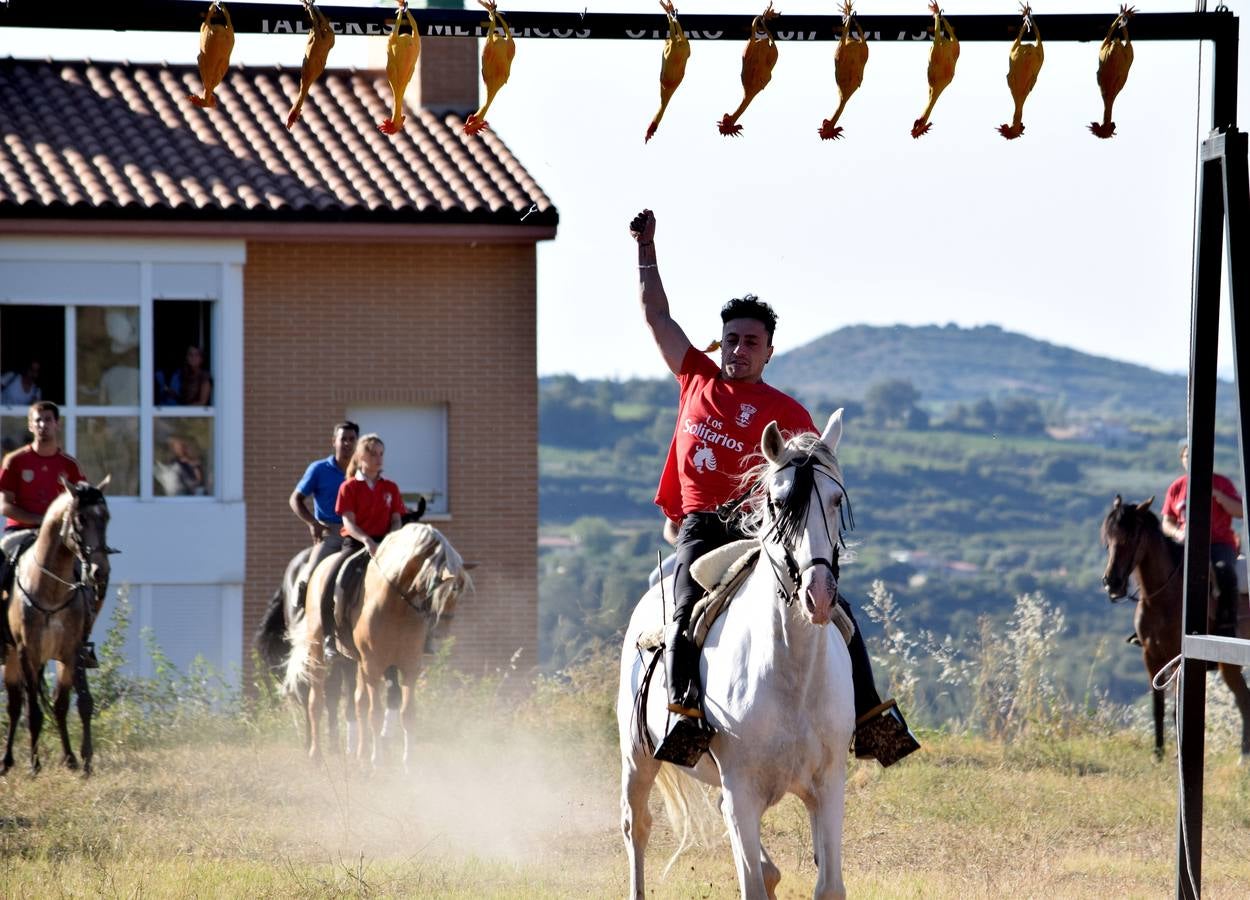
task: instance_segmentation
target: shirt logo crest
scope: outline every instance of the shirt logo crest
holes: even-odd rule
[[[693,463],[697,471],[701,473],[705,471],[717,471],[717,461],[712,449],[705,444],[701,444],[699,448],[695,453],[693,457]]]
[[[747,427],[751,419],[758,410],[753,405],[746,403],[742,403],[735,419],[736,424],[740,427]]]

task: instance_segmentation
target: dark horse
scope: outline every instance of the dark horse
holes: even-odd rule
[[[1118,494],[1102,524],[1101,537],[1108,550],[1108,561],[1102,582],[1112,603],[1127,596],[1130,573],[1135,576],[1141,592],[1134,617],[1136,632],[1141,642],[1144,664],[1151,679],[1181,652],[1182,632],[1183,547],[1164,535],[1158,518],[1150,509],[1154,497],[1137,504],[1125,504]],[[1250,693],[1240,667],[1221,663],[1218,670],[1234,697],[1242,718],[1241,753],[1243,760],[1250,754]],[[1162,757],[1164,697],[1162,690],[1153,690],[1155,755]],[[1241,638],[1250,638],[1250,615],[1245,596],[1241,595],[1238,602],[1236,635]],[[1214,621],[1214,595],[1208,602],[1209,621]],[[1215,580],[1213,576],[1210,581],[1214,592]]]
[[[313,548],[307,547],[298,552],[287,564],[282,582],[273,595],[254,638],[254,645],[270,676],[280,685],[283,681],[292,647],[288,634],[292,625],[303,622],[307,574],[306,567]],[[345,712],[349,733],[353,733],[356,718],[355,704],[351,702],[356,686],[356,662],[341,655],[330,668],[325,683],[326,699],[331,732],[337,735],[338,713],[343,700],[347,698]],[[307,684],[300,684],[294,697],[299,708],[307,708]]]
[[[85,482],[71,485],[62,478],[63,490],[47,509],[33,546],[18,559],[7,609],[8,623],[14,642],[5,649],[5,681],[8,697],[9,726],[2,771],[7,772],[14,763],[12,748],[25,697],[31,741],[31,769],[40,770],[38,743],[43,720],[41,700],[45,700],[44,666],[55,659],[57,672],[52,708],[64,752],[63,763],[72,770],[79,767],[68,734],[67,717],[71,688],[77,692],[77,706],[82,724],[82,763],[85,774],[91,774],[93,753],[90,723],[94,705],[80,660],[80,651],[103,601],[110,571],[106,533],[109,515],[103,489],[110,480],[106,477],[97,487]]]

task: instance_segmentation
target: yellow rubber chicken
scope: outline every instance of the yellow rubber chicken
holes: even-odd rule
[[[660,77],[660,107],[647,129],[644,142],[648,142],[654,135],[672,96],[683,79],[690,54],[690,44],[676,16],[676,11],[673,3],[666,0],[660,0],[660,4],[666,11],[668,22],[668,35],[664,47]]]
[[[392,135],[399,132],[403,127],[405,119],[403,111],[404,94],[414,72],[421,48],[421,43],[416,22],[405,3],[401,0],[394,26],[387,43],[387,78],[393,94],[393,109],[391,117],[382,121],[377,128],[383,133]],[[401,34],[401,27],[406,22],[409,30],[408,34]]]
[[[198,108],[212,108],[216,106],[215,90],[223,80],[228,69],[230,56],[234,45],[234,31],[229,13],[223,4],[215,1],[209,7],[200,30],[200,50],[197,59],[203,90],[203,96],[190,96],[189,100]],[[213,16],[219,12],[224,21],[213,25]]]
[[[1125,84],[1134,58],[1134,53],[1127,27],[1128,21],[1137,11],[1131,7],[1123,4],[1119,14],[1113,22],[1100,47],[1097,80],[1103,100],[1103,122],[1092,122],[1089,126],[1090,131],[1099,138],[1106,139],[1113,137],[1116,129],[1112,116],[1113,103]],[[1117,40],[1115,36],[1117,29],[1121,32],[1122,40]]]
[[[717,126],[722,135],[735,136],[741,133],[742,127],[736,123],[752,100],[771,81],[771,74],[778,58],[778,50],[773,35],[767,23],[777,17],[771,1],[762,14],[752,21],[751,35],[744,50],[741,74],[744,97],[737,109],[732,114],[726,113]]]
[[[928,104],[921,117],[914,122],[911,131],[912,138],[918,138],[930,130],[929,117],[940,95],[953,79],[959,54],[959,44],[953,29],[943,16],[938,3],[932,2],[929,7],[934,16],[934,41],[931,50],[927,73],[929,88],[929,97]]]
[[[1025,100],[1035,85],[1044,60],[1044,54],[1040,30],[1031,17],[1031,9],[1027,4],[1022,6],[1023,21],[1011,50],[1007,82],[1014,101],[1013,122],[999,126],[998,131],[1005,138],[1010,140],[1020,137],[1025,129],[1021,119]],[[1022,43],[1026,30],[1033,27],[1036,37],[1036,44]]]
[[[289,131],[300,117],[302,108],[312,84],[320,77],[326,66],[328,55],[335,42],[335,35],[330,22],[315,6],[312,0],[304,0],[305,9],[311,20],[311,26],[303,60],[299,93],[287,117],[286,126]]]
[[[489,28],[482,54],[482,74],[487,92],[485,103],[467,119],[463,129],[465,134],[476,134],[489,127],[485,116],[497,93],[508,80],[516,46],[510,29],[503,17],[497,13],[496,3],[491,0],[477,0],[487,11],[490,17]],[[501,26],[504,33],[498,33]]]
[[[844,131],[837,123],[850,97],[862,84],[864,71],[869,54],[869,50],[865,34],[857,19],[853,21],[859,37],[851,40],[851,27],[854,14],[851,1],[847,0],[842,6],[843,18],[843,30],[841,39],[835,54],[835,78],[839,91],[840,102],[833,116],[823,121],[818,132],[822,140],[838,139]]]

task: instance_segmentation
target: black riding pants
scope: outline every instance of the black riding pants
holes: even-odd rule
[[[674,606],[672,620],[685,632],[689,627],[693,607],[705,592],[692,576],[690,566],[699,557],[745,536],[736,526],[725,522],[714,512],[696,512],[687,514],[683,519],[676,542],[674,577]]]
[[[1219,604],[1217,608],[1216,621],[1221,622],[1235,623],[1238,590],[1236,572],[1237,547],[1222,543],[1212,543],[1210,547],[1213,570],[1218,590]]]

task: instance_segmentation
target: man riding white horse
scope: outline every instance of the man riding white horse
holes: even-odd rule
[[[699,721],[703,718],[698,649],[689,633],[692,610],[704,591],[692,576],[691,564],[702,555],[744,536],[717,511],[740,492],[739,478],[770,420],[787,433],[816,432],[811,416],[796,400],[763,382],[763,369],[772,356],[776,316],[771,307],[751,295],[728,302],[721,311],[720,366],[698,351],[672,317],[656,261],[654,214],[646,209],[631,221],[631,233],[637,242],[641,304],[657,346],[682,389],[676,426],[655,500],[670,520],[680,524],[676,545],[673,615],[664,633],[664,657],[670,709],[677,721],[654,755],[659,760],[682,762],[706,748],[711,734]],[[847,647],[851,656],[857,721],[855,743],[857,756],[874,758],[888,766],[919,747],[893,700],[882,703],[874,685],[870,661],[858,627]],[[849,605],[839,595],[838,603],[853,621]],[[835,578],[836,557],[830,564],[829,578]]]

